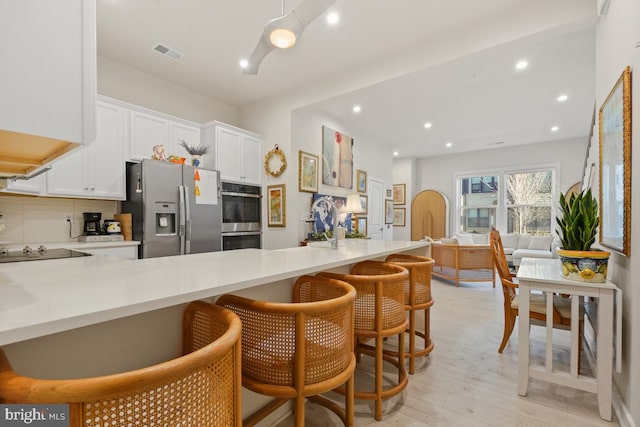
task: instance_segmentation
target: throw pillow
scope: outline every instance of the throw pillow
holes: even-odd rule
[[[516,249],[527,249],[529,248],[529,244],[531,240],[532,236],[530,235],[519,235],[518,241]]]
[[[528,249],[533,250],[551,250],[551,245],[553,241],[553,236],[533,236],[529,244]]]
[[[463,245],[473,245],[474,243],[473,237],[471,234],[465,233],[456,233],[455,237],[458,242],[458,244]]]
[[[484,245],[488,244],[489,240],[489,238],[488,234],[480,233],[475,233],[471,234],[474,244],[480,244]]]
[[[504,248],[507,249],[507,248],[516,249],[518,242],[518,234],[514,234],[510,233],[512,234],[506,234],[501,236],[502,243]]]

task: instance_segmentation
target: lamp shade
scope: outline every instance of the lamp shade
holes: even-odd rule
[[[363,211],[362,205],[360,201],[360,195],[356,193],[352,194],[349,194],[347,197],[346,206],[345,210],[348,212],[355,213],[362,213]]]

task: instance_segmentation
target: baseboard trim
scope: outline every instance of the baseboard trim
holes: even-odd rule
[[[621,427],[637,427],[632,417],[628,407],[626,405],[617,387],[614,384],[613,389],[612,401],[613,411],[615,415],[618,420]]]

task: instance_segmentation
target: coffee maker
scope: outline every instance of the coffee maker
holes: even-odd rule
[[[85,235],[97,235],[101,234],[102,229],[100,224],[101,220],[101,212],[83,212],[83,218],[84,222],[83,233]]]

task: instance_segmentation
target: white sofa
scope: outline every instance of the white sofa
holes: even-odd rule
[[[539,236],[512,234],[503,234],[501,238],[508,263],[514,266],[519,266],[523,257],[542,258],[553,258],[557,257],[557,252],[558,242],[551,236]],[[463,245],[480,244],[488,244],[488,234],[472,233],[458,233],[450,239],[441,239],[445,242]]]
[[[511,234],[503,234],[501,238],[505,254],[508,262],[514,266],[519,266],[523,257],[542,258],[555,258],[558,245],[552,236],[538,236]]]

